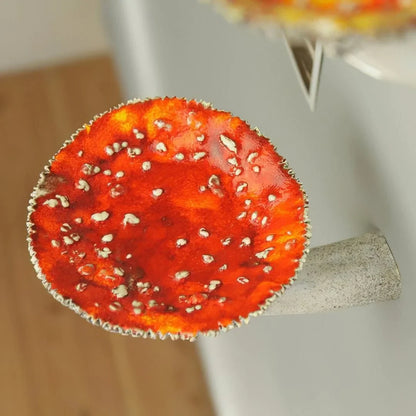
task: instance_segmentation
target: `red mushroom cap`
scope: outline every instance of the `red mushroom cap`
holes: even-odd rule
[[[59,301],[105,329],[132,335],[192,339],[199,333],[210,334],[237,325],[243,320],[262,311],[294,277],[302,262],[308,242],[308,224],[306,218],[306,199],[302,188],[269,141],[238,118],[203,103],[174,98],[132,102],[105,113],[77,132],[64,145],[45,169],[32,195],[28,215],[29,247],[38,276],[47,288]]]
[[[263,27],[269,32],[274,23],[281,25],[288,30],[299,30],[301,35],[309,34],[326,38],[339,37],[351,34],[376,35],[399,31],[416,27],[416,0],[403,1],[399,0],[309,0],[304,2],[296,0],[210,0],[232,20],[238,20],[247,21]]]

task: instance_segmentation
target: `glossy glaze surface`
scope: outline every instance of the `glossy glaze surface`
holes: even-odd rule
[[[416,24],[416,1],[383,0],[312,0],[301,2],[294,0],[212,0],[218,4],[224,6],[230,18],[234,19],[251,21],[255,23],[266,24],[277,22],[284,26],[293,27],[313,32],[318,35],[328,36],[346,33],[376,34],[403,29]]]
[[[106,113],[77,133],[55,156],[34,191],[33,211],[29,217],[30,246],[43,278],[51,284],[50,288],[71,301],[94,319],[137,332],[149,330],[160,335],[179,334],[183,337],[192,337],[201,332],[216,331],[257,311],[294,276],[307,244],[307,229],[303,191],[269,141],[238,118],[200,103],[178,99],[156,99],[126,105]]]

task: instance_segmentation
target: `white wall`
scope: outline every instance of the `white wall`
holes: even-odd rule
[[[106,37],[102,26],[99,0],[0,0],[0,72],[6,72],[28,68],[38,67],[46,64],[58,62],[103,52],[108,50]]]
[[[205,5],[193,0],[120,0],[115,8],[112,0],[105,0],[126,96],[176,95],[207,100],[218,108],[230,111],[257,126],[270,138],[303,182],[310,199],[310,214],[313,230],[313,245],[325,244],[357,235],[377,227],[386,235],[400,268],[403,282],[403,293],[400,300],[358,308],[306,316],[258,317],[243,327],[211,339],[202,339],[199,343],[219,416],[365,416],[414,415],[416,404],[416,301],[416,214],[415,180],[416,176],[416,120],[415,115],[416,89],[380,82],[363,75],[339,60],[325,61],[317,112],[311,114],[298,85],[282,41],[272,42],[243,26],[231,25]]]

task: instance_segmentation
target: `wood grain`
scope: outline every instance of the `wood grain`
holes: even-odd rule
[[[89,324],[59,304],[45,291],[36,277],[27,252],[25,219],[29,195],[43,167],[70,134],[93,116],[120,102],[120,94],[110,59],[104,56],[76,63],[32,72],[0,77],[0,174],[2,191],[0,217],[0,268],[2,283],[0,293],[0,338],[0,415],[80,415],[135,415],[214,415],[195,346],[181,341],[156,341],[130,338],[108,333]]]

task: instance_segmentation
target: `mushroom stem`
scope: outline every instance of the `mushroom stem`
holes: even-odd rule
[[[311,249],[306,261],[293,286],[273,303],[266,311],[264,315],[297,314],[302,314],[329,311],[334,309],[364,305],[376,302],[399,299],[401,291],[401,280],[399,271],[395,260],[384,236],[378,233],[367,233],[362,236]]]

